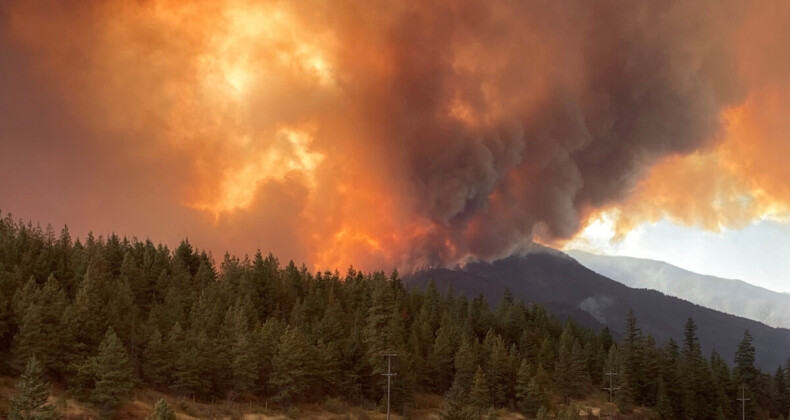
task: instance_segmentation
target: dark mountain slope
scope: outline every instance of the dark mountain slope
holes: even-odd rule
[[[704,350],[708,354],[714,348],[725,357],[731,359],[746,329],[753,334],[758,366],[771,372],[790,357],[790,330],[770,327],[754,321],[720,312],[651,290],[633,289],[593,272],[566,255],[555,251],[546,251],[511,257],[491,263],[471,263],[458,270],[437,269],[418,272],[405,280],[412,287],[424,287],[433,279],[440,290],[450,288],[471,298],[483,292],[491,304],[496,304],[506,287],[529,303],[541,303],[558,316],[571,316],[586,325],[595,324],[595,320],[610,327],[615,334],[622,331],[627,310],[633,309],[644,332],[652,335],[660,344],[671,337],[681,343],[685,322],[691,316],[698,326],[698,335]]]

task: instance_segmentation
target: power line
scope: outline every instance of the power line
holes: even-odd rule
[[[390,420],[390,400],[391,378],[392,376],[396,376],[397,374],[391,372],[391,363],[392,357],[397,357],[397,354],[393,353],[385,353],[381,356],[387,357],[388,363],[388,368],[387,373],[381,375],[387,377],[387,415],[386,420]]]

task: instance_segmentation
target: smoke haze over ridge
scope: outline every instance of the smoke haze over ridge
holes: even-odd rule
[[[175,241],[187,235],[200,248],[245,254],[260,249],[329,269],[353,264],[371,268],[452,264],[470,258],[493,259],[511,254],[534,240],[557,244],[573,237],[599,212],[618,209],[621,229],[665,216],[713,230],[784,212],[790,196],[784,182],[790,173],[779,157],[787,148],[790,59],[786,51],[788,3],[779,1],[517,2],[402,2],[375,4],[360,2],[193,2],[148,0],[77,2],[3,2],[0,15],[0,208],[23,218],[67,224],[81,236],[89,229]]]

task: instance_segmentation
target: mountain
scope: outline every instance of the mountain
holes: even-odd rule
[[[727,313],[755,320],[775,327],[790,328],[790,295],[771,291],[740,281],[699,274],[685,270],[664,262],[638,258],[598,255],[576,250],[567,253],[587,268],[630,287],[651,289],[684,299],[697,304]]]
[[[406,277],[404,281],[410,287],[424,288],[432,280],[440,290],[450,289],[471,298],[483,292],[490,303],[496,304],[507,288],[526,302],[542,304],[559,316],[572,316],[583,324],[598,323],[606,325],[616,334],[622,333],[627,310],[633,309],[643,331],[662,343],[671,337],[681,343],[685,323],[690,316],[698,325],[698,335],[704,351],[708,354],[715,348],[723,356],[731,360],[746,329],[753,335],[758,366],[771,372],[790,357],[790,330],[771,327],[752,320],[727,314],[652,290],[631,288],[588,269],[572,258],[557,251],[551,250],[510,257],[490,263],[479,262],[471,263],[457,269],[431,269],[418,272]]]

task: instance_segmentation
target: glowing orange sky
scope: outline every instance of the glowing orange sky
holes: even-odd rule
[[[466,257],[496,258],[518,250],[534,238],[556,244],[573,237],[596,212],[618,210],[620,229],[665,217],[713,230],[783,213],[788,202],[787,119],[790,67],[787,1],[646,2],[627,6],[613,2],[445,2],[225,1],[147,1],[5,2],[0,7],[0,143],[0,209],[22,218],[69,225],[75,235],[116,233],[175,243],[187,235],[197,247],[243,254],[261,250],[320,267],[406,268],[463,261]]]

